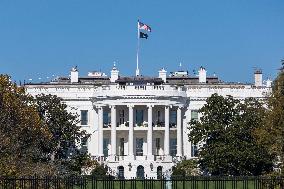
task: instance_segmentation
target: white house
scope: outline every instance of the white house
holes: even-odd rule
[[[86,141],[81,141],[82,147],[86,148],[93,158],[107,166],[109,173],[113,175],[127,178],[148,176],[156,178],[164,174],[170,173],[173,165],[184,159],[190,159],[195,157],[197,148],[188,141],[188,122],[192,119],[198,119],[198,111],[205,103],[206,99],[215,93],[225,96],[230,95],[238,99],[242,100],[248,97],[263,98],[271,91],[271,81],[267,81],[265,85],[263,84],[261,71],[255,71],[255,84],[230,83],[222,82],[215,76],[207,76],[205,68],[201,67],[199,71],[198,76],[190,75],[185,71],[179,71],[168,74],[165,69],[161,69],[158,73],[158,77],[145,77],[141,76],[129,77],[120,76],[118,69],[114,66],[109,77],[99,72],[89,72],[88,76],[80,77],[77,68],[71,69],[71,77],[60,77],[49,82],[41,83],[30,83],[25,85],[27,92],[34,96],[42,93],[56,95],[62,98],[68,106],[70,111],[78,113],[81,121],[78,126],[90,133],[91,137]]]

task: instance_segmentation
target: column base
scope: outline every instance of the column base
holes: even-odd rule
[[[108,160],[111,162],[115,162],[116,160],[116,155],[112,155],[108,157]]]
[[[172,156],[168,155],[165,155],[164,160],[166,162],[172,162],[173,161]]]
[[[154,161],[154,155],[147,155],[147,160],[150,161]]]
[[[125,158],[125,160],[132,161],[136,158],[135,157],[134,155],[127,155]]]

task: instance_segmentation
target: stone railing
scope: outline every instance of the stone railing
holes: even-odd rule
[[[139,86],[135,85],[124,86],[118,85],[110,85],[108,86],[102,86],[95,89],[94,93],[94,97],[113,96],[161,96],[182,97],[186,97],[186,93],[183,87],[175,87],[168,85],[155,86],[149,85],[151,86],[143,85]]]

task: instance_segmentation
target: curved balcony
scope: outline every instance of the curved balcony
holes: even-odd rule
[[[130,98],[133,97],[140,97],[144,98],[151,97],[156,97],[160,96],[165,97],[186,97],[186,93],[183,87],[175,87],[168,85],[110,85],[108,86],[101,86],[95,89],[94,93],[94,97],[99,97],[97,98],[104,97],[110,97],[121,96]]]

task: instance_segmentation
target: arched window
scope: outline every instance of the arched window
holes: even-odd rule
[[[118,169],[118,178],[120,179],[124,179],[124,167],[123,166],[119,166]]]
[[[144,167],[141,165],[140,164],[137,168],[136,177],[137,178],[143,179],[144,177]]]
[[[158,166],[157,169],[157,179],[162,179],[162,166]]]

